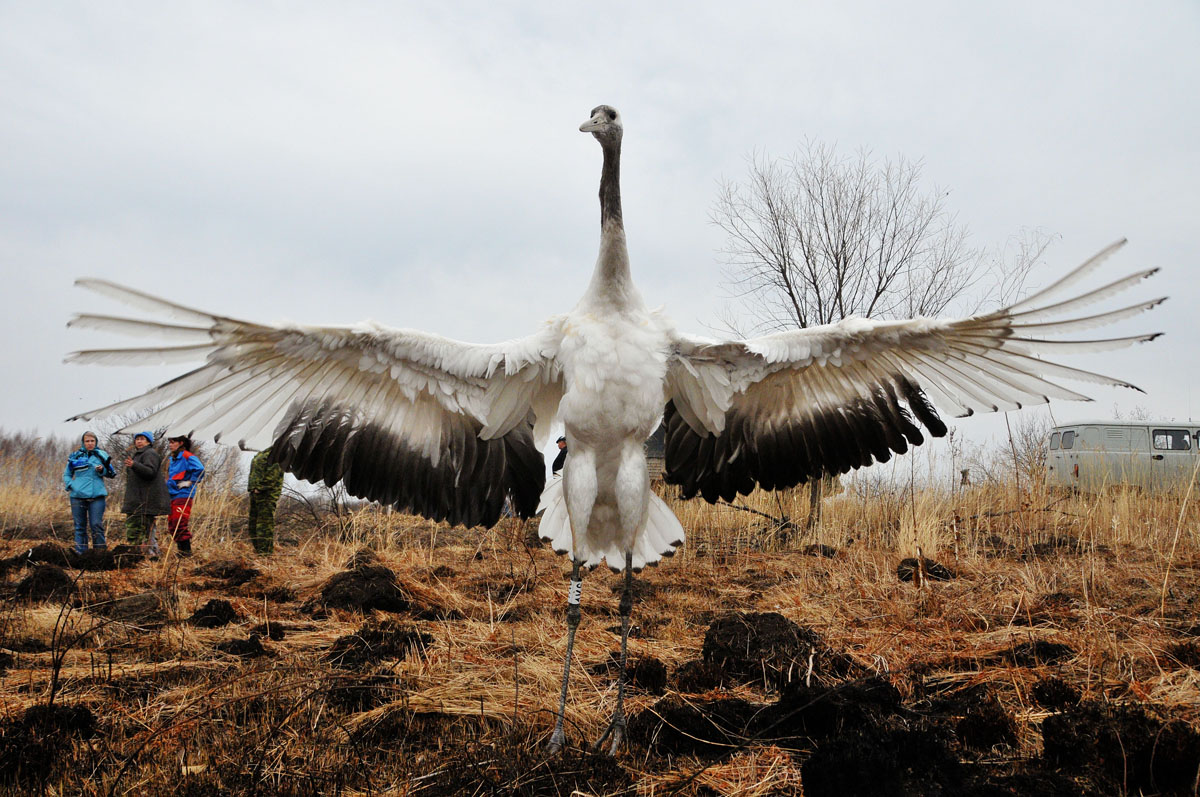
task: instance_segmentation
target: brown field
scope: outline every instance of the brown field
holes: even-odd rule
[[[565,644],[566,562],[536,542],[536,522],[505,521],[490,531],[453,529],[371,507],[335,515],[293,502],[281,509],[276,556],[256,559],[244,537],[243,496],[227,482],[208,484],[194,510],[195,557],[75,559],[61,553],[71,530],[65,498],[10,458],[0,471],[0,543],[5,607],[0,620],[0,791],[58,794],[520,794],[525,795],[1196,794],[1200,748],[1200,513],[1191,491],[1155,496],[1118,488],[1099,496],[1056,495],[1031,482],[950,491],[858,485],[826,501],[819,529],[805,536],[806,493],[752,496],[749,506],[796,523],[781,530],[759,515],[694,501],[673,503],[690,536],[679,556],[638,576],[631,651],[630,740],[614,759],[587,750],[604,729],[615,697],[620,578],[603,570],[587,575],[567,713],[568,751],[547,756]],[[919,552],[929,559],[901,582],[897,566]],[[122,542],[120,513],[109,509],[110,547]]]

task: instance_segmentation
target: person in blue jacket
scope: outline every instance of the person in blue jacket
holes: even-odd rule
[[[64,486],[70,497],[74,524],[75,550],[78,555],[83,553],[89,548],[89,530],[93,549],[103,550],[107,547],[103,522],[108,491],[103,479],[115,477],[115,472],[110,455],[98,447],[98,438],[90,431],[83,434],[80,447],[70,455],[63,473]]]
[[[172,534],[178,551],[181,555],[188,556],[192,553],[191,547],[190,516],[196,485],[203,479],[205,470],[201,460],[191,450],[193,444],[187,435],[168,437],[168,446],[170,453],[166,483],[170,499],[170,510],[168,522],[168,528]]]

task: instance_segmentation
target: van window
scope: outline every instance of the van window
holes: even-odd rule
[[[1062,433],[1061,446],[1064,449],[1073,449],[1076,432],[1072,431],[1067,431]]]
[[[1190,450],[1190,434],[1184,429],[1154,429],[1152,433],[1155,450]]]
[[[1092,449],[1097,449],[1101,448],[1100,439],[1100,430],[1094,427],[1090,427],[1083,430],[1081,434],[1085,447]]]
[[[1050,450],[1058,450],[1060,446],[1060,433],[1055,432],[1051,435],[1050,442]]]

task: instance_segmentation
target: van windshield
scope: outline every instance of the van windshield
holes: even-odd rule
[[[1062,433],[1061,446],[1064,449],[1072,449],[1073,447],[1076,434],[1074,431],[1067,431]]]
[[[1051,435],[1050,442],[1050,450],[1058,450],[1060,446],[1060,433],[1056,432]]]

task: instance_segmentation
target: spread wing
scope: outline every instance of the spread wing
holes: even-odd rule
[[[493,345],[468,344],[417,331],[392,329],[368,322],[349,327],[258,324],[204,313],[102,280],[84,279],[77,284],[134,306],[175,317],[177,324],[90,314],[76,315],[68,325],[169,340],[174,346],[79,351],[67,357],[68,363],[151,364],[204,360],[204,365],[136,397],[76,416],[83,419],[155,407],[153,414],[138,421],[138,426],[165,427],[255,450],[272,446],[272,458],[299,478],[333,484],[341,480],[350,494],[455,524],[492,526],[500,516],[506,495],[520,517],[533,516],[544,484],[544,460],[534,434],[535,416],[546,430],[561,395],[561,378],[554,361],[560,333],[554,320],[530,337]]]
[[[959,416],[1014,409],[1055,399],[1091,400],[1059,384],[1064,379],[1135,388],[1126,382],[1041,359],[1087,352],[1105,351],[1151,340],[1158,334],[1091,340],[1049,340],[1045,336],[1080,331],[1120,320],[1150,309],[1165,299],[1157,299],[1102,313],[1079,315],[1080,310],[1151,276],[1158,269],[1146,270],[1063,301],[1046,302],[1090,273],[1123,240],[1111,246],[1045,290],[998,312],[960,320],[873,321],[859,318],[737,342],[716,343],[679,335],[668,375],[666,412],[666,480],[681,485],[684,498],[699,493],[710,502],[748,493],[756,487],[781,488],[880,462],[923,442],[924,430],[936,438],[948,431],[937,409]]]

